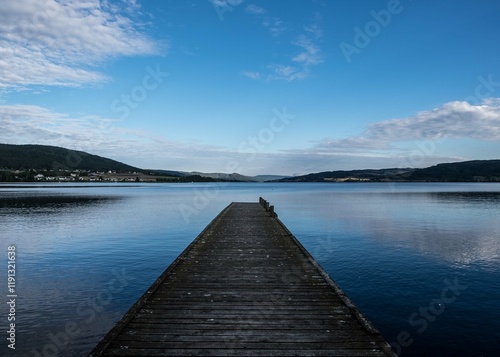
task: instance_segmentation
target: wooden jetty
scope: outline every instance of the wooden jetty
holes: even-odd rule
[[[260,203],[232,203],[221,212],[167,269],[93,350],[89,356],[360,356],[395,356],[389,345],[276,216],[273,206],[261,198]]]

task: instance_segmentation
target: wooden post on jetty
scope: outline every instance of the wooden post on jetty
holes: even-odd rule
[[[89,356],[280,356],[396,356],[386,341],[278,218],[269,202],[260,197],[259,203],[232,203],[219,214],[165,271],[91,352]]]
[[[268,213],[269,211],[270,216],[273,217],[277,218],[279,216],[275,213],[274,209],[274,205],[270,205],[270,203],[261,197],[259,197],[259,202]]]

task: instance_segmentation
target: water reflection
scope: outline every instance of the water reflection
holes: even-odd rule
[[[0,192],[0,230],[6,234],[4,244],[16,244],[23,248],[23,254],[28,256],[32,255],[36,260],[40,259],[40,254],[52,251],[58,251],[71,249],[75,250],[82,249],[78,244],[89,240],[99,224],[101,217],[107,217],[107,215],[118,202],[123,201],[123,197],[110,195],[91,195],[38,192],[27,191],[19,192]]]
[[[63,210],[69,207],[73,207],[84,206],[119,199],[115,196],[100,196],[78,195],[70,195],[64,194],[54,195],[19,192],[0,192],[0,214],[12,213],[10,212],[1,212],[10,209],[17,209],[16,213],[40,213],[39,209],[49,208],[48,212],[58,210],[56,209]],[[43,210],[41,213],[45,213]]]
[[[493,267],[497,270],[500,265],[500,207],[500,192],[414,192],[392,193],[339,192],[323,193],[294,197],[295,203],[289,203],[293,210],[285,217],[295,232],[300,232],[306,236],[330,237],[334,235],[341,240],[343,236],[363,236],[380,243],[387,249],[403,248],[459,266],[465,267],[475,264]],[[307,231],[301,227],[313,228],[315,231]],[[352,242],[344,242],[352,249]]]
[[[436,229],[436,226],[431,225],[425,226],[421,225],[418,229],[404,229],[397,222],[387,221],[372,221],[367,222],[366,228],[370,230],[373,237],[386,243],[395,246],[400,246],[411,249],[419,253],[435,257],[465,267],[473,263],[500,266],[500,238],[498,234],[498,230],[487,230],[480,232],[471,229],[466,231]]]
[[[500,192],[432,192],[427,194],[428,196],[438,200],[441,200],[450,203],[464,202],[471,203],[493,203],[500,202]]]

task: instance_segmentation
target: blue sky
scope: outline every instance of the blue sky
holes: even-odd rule
[[[392,0],[386,1],[328,0],[198,0],[194,1],[162,0],[82,0],[20,0],[0,2],[0,143],[57,145],[108,157],[139,167],[191,171],[289,175],[340,169],[402,167],[423,167],[442,162],[499,158],[500,122],[500,2],[492,0]]]

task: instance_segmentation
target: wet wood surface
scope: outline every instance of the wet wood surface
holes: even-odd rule
[[[350,301],[275,215],[268,202],[262,203],[233,203],[223,210],[170,266],[93,350],[90,356],[343,356],[393,356],[389,346],[373,326]]]

